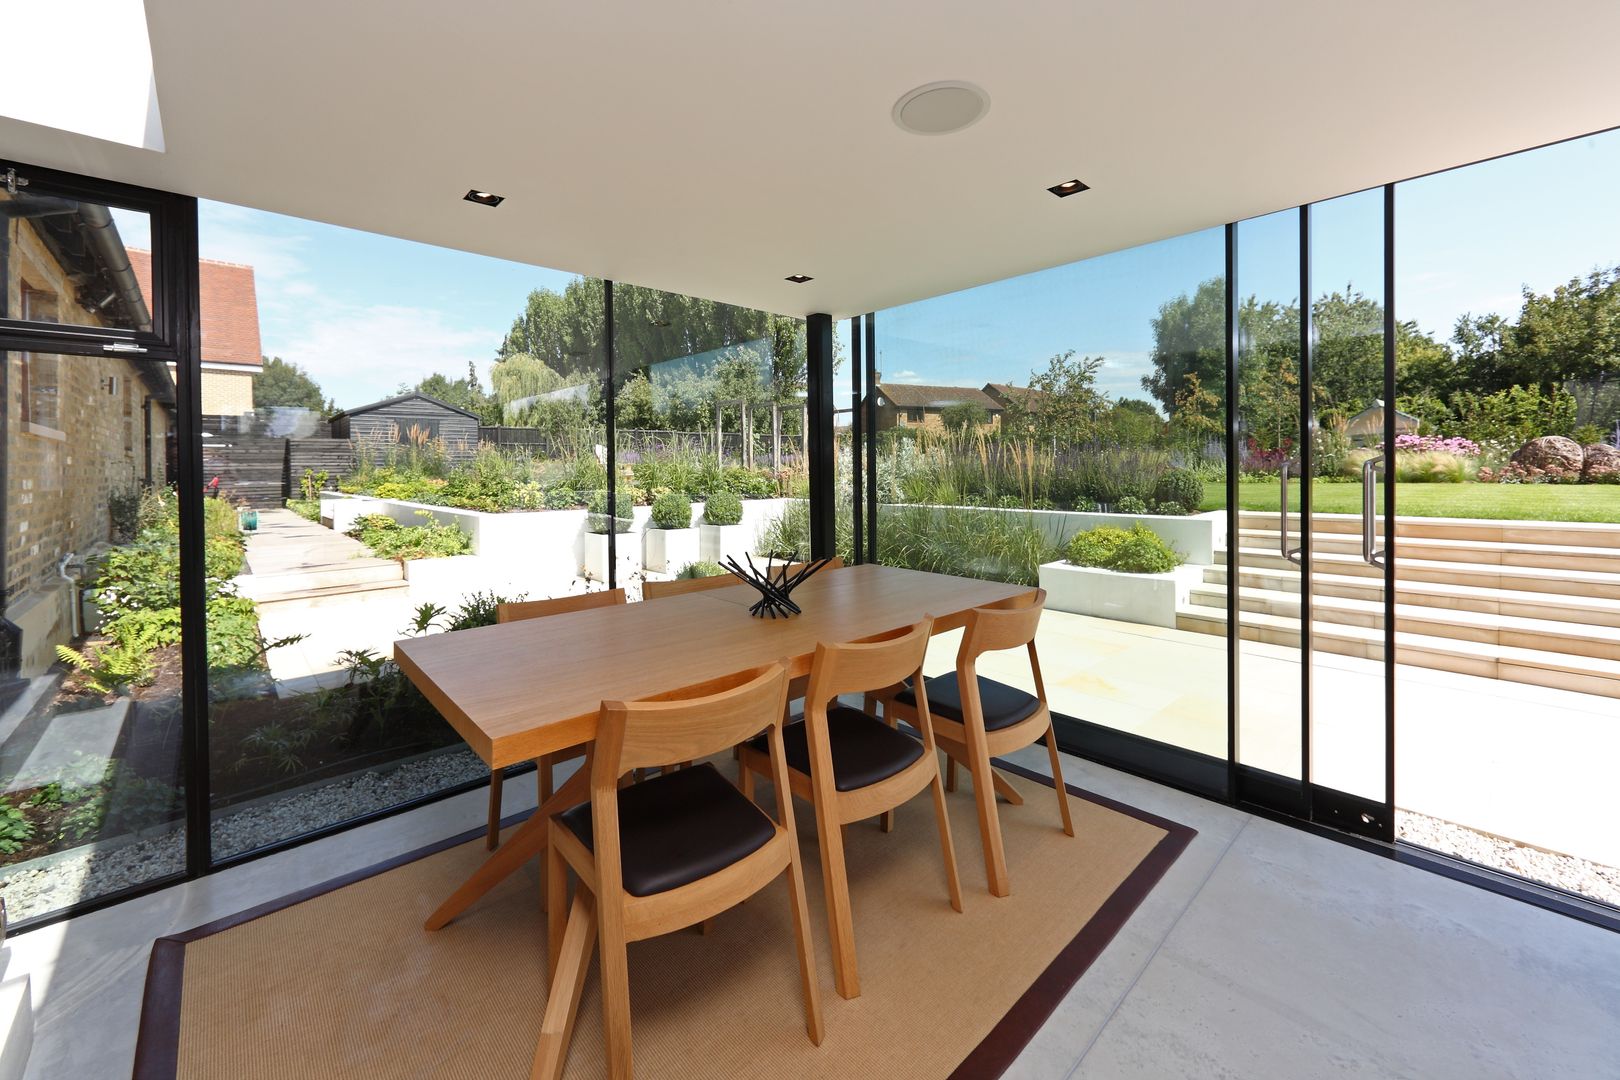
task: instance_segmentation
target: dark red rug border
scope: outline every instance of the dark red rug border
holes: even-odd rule
[[[991,1080],[1003,1074],[1194,838],[1196,829],[1070,784],[1064,784],[1070,795],[1165,830],[1166,834],[1108,898],[988,1034],[953,1071],[949,1080]],[[132,1080],[173,1080],[177,1077],[185,945],[481,837],[486,830],[476,828],[431,844],[154,942],[143,995]],[[1051,778],[998,758],[996,767],[1050,786]],[[527,813],[503,820],[503,827],[525,820]]]

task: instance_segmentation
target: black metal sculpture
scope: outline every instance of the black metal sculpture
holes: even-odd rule
[[[750,555],[744,555],[748,565],[746,569],[732,557],[725,560],[724,565],[733,575],[757,589],[763,598],[750,607],[750,613],[757,617],[787,617],[801,613],[801,609],[789,598],[792,590],[830,562],[832,557],[824,557],[804,564],[790,577],[788,571],[797,558],[796,550],[785,557],[779,566],[771,565],[778,556],[768,555],[765,569],[756,568]]]

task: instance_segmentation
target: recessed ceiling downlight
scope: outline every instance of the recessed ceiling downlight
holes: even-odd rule
[[[981,88],[971,83],[957,80],[947,80],[928,84],[916,88],[901,96],[892,109],[893,120],[902,130],[921,135],[942,135],[956,132],[971,126],[987,113],[990,103],[989,95]]]

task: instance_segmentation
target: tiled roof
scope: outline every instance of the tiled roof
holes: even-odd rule
[[[258,367],[263,363],[254,271],[251,266],[204,259],[199,261],[202,352],[202,362]],[[144,297],[151,298],[151,253],[144,250],[129,247],[128,253]]]
[[[898,408],[942,408],[953,404],[972,403],[984,407],[987,412],[1001,412],[1002,406],[980,388],[892,383],[878,383],[878,392]]]

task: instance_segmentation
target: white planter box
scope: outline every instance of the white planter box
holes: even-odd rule
[[[722,563],[725,557],[734,557],[740,561],[745,554],[749,553],[753,545],[754,532],[744,524],[720,526],[704,523],[699,525],[699,558],[703,561]]]
[[[1175,628],[1177,606],[1187,602],[1190,590],[1202,577],[1203,566],[1185,565],[1163,574],[1134,574],[1074,565],[1061,561],[1041,565],[1039,569],[1039,584],[1047,593],[1046,606],[1050,609],[1102,618]]]
[[[647,528],[644,534],[644,556],[643,563],[646,569],[661,573],[675,573],[699,559],[699,533],[697,528],[671,529]]]
[[[482,579],[486,561],[475,555],[461,555],[433,558],[403,560],[404,579],[413,587],[440,589],[466,586],[468,591],[474,591],[483,584]]]
[[[583,546],[583,574],[588,578],[604,582],[608,581],[608,534],[585,533],[582,538]],[[634,533],[619,533],[616,538],[617,572],[616,579],[623,585],[639,567],[639,545]]]

